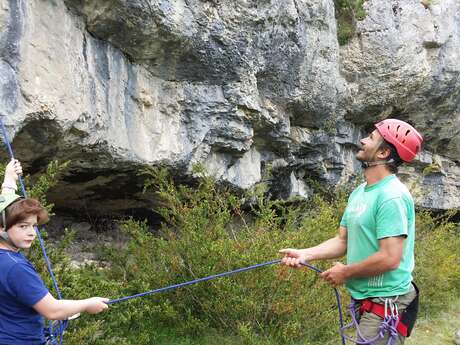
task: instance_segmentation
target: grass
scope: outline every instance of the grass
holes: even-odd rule
[[[460,329],[460,298],[453,303],[449,309],[432,318],[423,317],[418,320],[415,328],[411,337],[406,340],[405,345],[454,345],[453,339],[455,332]],[[199,336],[193,338],[187,337],[178,337],[172,332],[164,331],[166,332],[158,334],[156,345],[167,345],[171,344],[182,345],[245,345],[249,343],[243,338],[232,336],[225,336],[217,334],[211,334]],[[250,342],[251,345],[276,345],[276,341],[266,340],[254,341]],[[308,345],[308,343],[299,342],[294,345]]]
[[[448,309],[433,317],[424,317],[418,320],[411,337],[407,339],[405,345],[451,345],[455,343],[453,341],[455,332],[460,329],[460,298],[455,301],[452,304]]]

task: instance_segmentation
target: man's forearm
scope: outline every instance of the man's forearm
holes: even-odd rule
[[[386,254],[379,251],[360,262],[352,264],[346,266],[347,278],[367,277],[379,275],[385,272],[395,269],[399,266],[399,260],[397,261],[393,259]]]
[[[314,260],[333,259],[339,258],[345,255],[347,247],[346,239],[339,237],[341,236],[337,236],[330,239],[314,247],[312,247],[305,250],[309,251],[310,260]]]

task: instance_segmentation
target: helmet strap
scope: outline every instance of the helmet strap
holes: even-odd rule
[[[361,162],[362,167],[365,169],[375,166],[380,165],[386,165],[394,162],[394,159],[388,159],[390,160],[369,161],[371,162],[365,161]]]
[[[1,232],[0,230],[0,239],[6,242],[8,242],[9,245],[10,241],[8,234],[7,233],[7,232],[2,230]]]
[[[15,251],[19,251],[21,249],[15,245],[9,237],[6,231],[0,231],[0,241],[2,241],[6,243],[11,249]]]
[[[5,230],[5,233],[7,228],[6,219],[6,213],[4,209],[2,212],[2,223]]]
[[[6,228],[6,220],[5,211],[3,210],[2,212],[3,228],[4,229],[0,230],[0,240],[2,240],[8,244],[8,245],[13,247],[13,249],[17,250],[21,249],[15,245],[9,237]]]

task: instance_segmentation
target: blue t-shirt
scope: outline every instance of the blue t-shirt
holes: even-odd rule
[[[43,327],[43,318],[31,307],[48,294],[48,290],[32,265],[22,254],[3,249],[0,249],[0,345],[39,345],[45,342]]]

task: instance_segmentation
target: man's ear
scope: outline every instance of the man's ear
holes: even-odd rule
[[[384,160],[388,159],[391,154],[391,150],[388,148],[382,148],[382,147],[378,149],[377,154],[377,158],[381,159],[379,160]]]

